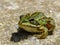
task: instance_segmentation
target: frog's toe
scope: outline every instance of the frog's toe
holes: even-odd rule
[[[47,35],[43,36],[45,35],[41,36],[39,38],[39,36],[36,38],[40,39],[44,39],[48,36]]]
[[[53,31],[48,31],[48,35],[52,35],[53,33]]]
[[[43,35],[39,34],[41,35],[34,35],[34,37],[37,37],[39,39],[44,39],[48,36],[47,35]]]

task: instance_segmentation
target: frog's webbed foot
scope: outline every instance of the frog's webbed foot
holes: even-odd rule
[[[43,39],[47,37],[48,33],[48,29],[47,28],[43,26],[43,27],[40,28],[40,31],[42,31],[42,33],[34,35],[36,37],[39,39]]]

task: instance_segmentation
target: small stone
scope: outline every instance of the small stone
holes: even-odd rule
[[[1,26],[4,24],[0,23],[0,27]]]

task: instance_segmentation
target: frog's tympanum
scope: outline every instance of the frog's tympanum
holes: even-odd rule
[[[55,23],[53,19],[50,17],[45,16],[44,13],[40,12],[35,12],[31,14],[29,13],[25,15],[21,15],[20,17],[20,21],[18,23],[19,27],[23,29],[28,32],[35,33],[34,36],[38,38],[42,39],[47,37],[47,35],[51,35],[52,34],[55,27]]]

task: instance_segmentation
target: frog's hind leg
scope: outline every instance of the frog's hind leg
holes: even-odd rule
[[[41,27],[40,31],[41,29],[42,31],[42,33],[34,35],[36,37],[39,39],[43,39],[47,37],[48,33],[48,29],[45,27]]]
[[[48,29],[48,35],[52,35],[55,28],[55,21],[50,17],[47,18],[47,22],[46,26]]]

